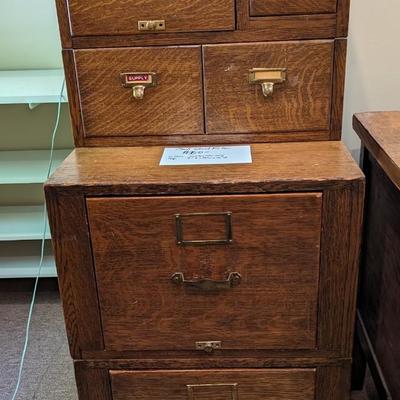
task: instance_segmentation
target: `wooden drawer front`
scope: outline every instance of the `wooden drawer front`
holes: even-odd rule
[[[198,341],[221,341],[223,349],[312,349],[316,347],[317,298],[319,274],[319,256],[322,195],[318,193],[299,194],[185,197],[121,198],[91,198],[87,200],[88,213],[103,328],[105,348],[111,350],[194,350]],[[222,281],[232,277],[232,287],[209,291],[171,280],[176,272],[182,273],[184,279],[198,281],[204,279]],[[202,245],[190,243],[178,244],[177,239],[184,242],[199,241],[221,241]],[[230,239],[229,218],[232,224],[232,243],[223,243]],[[230,273],[240,273],[240,284],[234,278]],[[191,215],[194,213],[214,213],[206,215]]]
[[[182,47],[140,48],[88,50],[75,50],[76,69],[81,101],[82,115],[86,137],[101,136],[121,136],[183,134],[189,133],[194,134],[203,133],[202,89],[201,74],[201,52],[199,46],[186,46]],[[123,87],[120,73],[151,72],[156,73],[156,86],[146,88],[142,99],[134,99],[133,94],[133,89],[129,87]]]
[[[307,42],[293,42],[210,45],[204,47],[206,106],[207,133],[283,132],[288,131],[329,130],[332,83],[333,55],[333,41],[311,41]],[[254,68],[286,68],[286,82],[275,85],[273,95],[267,98],[262,94],[261,84],[249,84],[249,70]]]
[[[235,25],[234,0],[126,0],[118,2],[114,1],[88,0],[68,0],[73,36],[98,35],[116,35],[173,32],[208,31],[214,31],[233,30]],[[165,21],[165,30],[139,30],[139,21],[152,21],[161,20]]]
[[[314,369],[286,369],[238,370],[210,370],[162,371],[110,371],[113,400],[207,400],[211,399],[218,400],[315,400],[315,377],[316,373]]]
[[[287,15],[296,14],[306,14],[329,13],[336,13],[337,0],[250,0],[250,15],[253,16]]]

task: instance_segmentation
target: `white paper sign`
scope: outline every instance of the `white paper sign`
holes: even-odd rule
[[[200,147],[189,147],[169,148],[165,148],[160,163],[161,166],[196,165],[228,164],[247,164],[252,163],[251,149],[250,145],[224,146]]]

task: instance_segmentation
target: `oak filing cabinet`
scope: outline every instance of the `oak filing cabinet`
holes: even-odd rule
[[[74,359],[80,400],[231,400],[348,400],[364,185],[364,176],[340,142],[349,0],[300,1],[262,0],[57,0],[57,4],[76,149],[48,181],[45,188],[71,354]],[[159,167],[163,146],[230,144],[251,143],[253,164]]]

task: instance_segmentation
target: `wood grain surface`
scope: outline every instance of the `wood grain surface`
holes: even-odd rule
[[[72,37],[72,47],[77,49],[82,48],[127,47],[131,46],[200,44],[221,43],[267,41],[299,40],[335,38],[337,29],[337,19],[335,14],[296,15],[250,18],[247,4],[238,1],[238,14],[237,23],[238,29],[233,31],[195,32],[183,34],[179,33],[166,33],[134,35],[82,36]]]
[[[335,42],[333,76],[331,111],[330,140],[340,140],[342,136],[343,110],[345,82],[347,51],[347,39],[337,39]]]
[[[318,295],[321,212],[321,194],[283,194],[279,195],[131,198],[91,198],[87,200],[89,225],[91,235],[106,350],[193,350],[197,341],[222,341],[222,349],[263,349],[274,348],[291,349],[295,348],[308,349],[316,347],[316,319]],[[233,243],[223,245],[191,246],[178,246],[174,214],[203,213],[232,212]],[[184,217],[184,240],[213,240],[226,238],[222,217],[213,216]],[[230,272],[239,272],[243,278],[239,286],[224,290],[207,292],[199,289],[189,289],[172,283],[170,278],[176,272],[182,272],[187,280],[203,279],[224,280]]]
[[[353,127],[363,143],[376,161],[383,169],[393,183],[400,191],[400,111],[394,111],[392,112],[378,112],[355,114],[353,122]]]
[[[206,400],[211,398],[217,400],[230,400],[234,398],[232,394],[232,385],[237,385],[237,399],[256,400],[262,399],[269,400],[313,400],[315,396],[315,369],[248,370],[244,369],[236,370],[219,370],[153,371],[144,372],[136,371],[110,371],[113,400],[184,400],[188,399],[188,385],[200,385],[193,388],[193,400]]]
[[[75,358],[81,358],[81,350],[100,350],[104,349],[102,330],[98,305],[97,291],[92,259],[91,245],[86,222],[86,207],[84,197],[66,193],[56,193],[47,187],[46,192],[46,202],[52,236],[52,241],[56,262],[60,289],[71,355]]]
[[[102,50],[79,50],[75,51],[77,82],[79,86],[85,136],[117,136],[158,135],[192,133],[203,133],[202,90],[201,56],[200,47],[138,48]],[[122,87],[120,74],[127,72],[157,72],[157,86],[145,89],[144,100],[135,100],[132,95],[132,89]]]
[[[206,117],[206,130],[208,134],[229,133],[319,130],[329,130],[332,81],[333,41],[313,42],[258,43],[225,45],[210,45],[204,47],[205,93]],[[248,75],[251,68],[287,68],[287,82],[275,86],[274,94],[267,99],[263,96],[260,85],[250,85]]]
[[[250,0],[250,15],[253,16],[279,15],[302,14],[332,13],[336,13],[337,0],[288,0],[284,1],[280,0]]]
[[[234,0],[175,0],[171,1],[159,0],[126,0],[122,1],[114,0],[105,2],[98,0],[66,0],[68,3],[73,36],[98,35],[118,35],[144,33],[138,30],[138,20],[165,20],[167,32],[215,31],[224,30],[232,30],[235,26]]]
[[[359,309],[376,355],[376,361],[380,367],[393,399],[400,398],[400,383],[398,376],[400,361],[400,344],[398,338],[398,333],[400,329],[400,302],[399,298],[400,280],[400,189],[396,187],[387,174],[378,163],[373,154],[366,151],[363,166],[367,179],[367,203],[359,297]]]
[[[300,191],[347,185],[352,181],[364,179],[362,173],[343,144],[335,141],[331,142],[260,144],[251,144],[253,164],[186,166],[160,166],[159,162],[163,152],[163,147],[88,148],[81,148],[74,150],[47,182],[47,186],[54,186],[61,190],[84,190],[86,194],[94,193],[98,195],[104,193],[113,194],[167,194],[258,193],[278,191]]]

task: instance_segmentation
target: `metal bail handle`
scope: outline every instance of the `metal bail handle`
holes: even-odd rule
[[[287,71],[286,68],[254,68],[249,71],[249,84],[260,84],[262,89],[263,96],[266,98],[272,97],[276,84],[283,84],[286,80]]]
[[[208,291],[225,289],[229,289],[239,285],[241,282],[241,277],[240,273],[236,272],[231,272],[226,280],[214,280],[202,278],[197,280],[187,280],[182,272],[175,272],[171,277],[171,281],[175,284],[185,286],[185,287],[199,289],[204,291]]]

